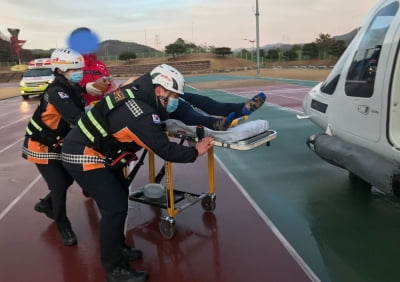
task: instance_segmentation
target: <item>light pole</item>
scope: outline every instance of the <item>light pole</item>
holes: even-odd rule
[[[251,40],[246,38],[243,40],[246,40],[252,43],[252,49],[254,52],[254,42],[256,41],[257,46],[256,47],[256,58],[257,72],[257,76],[261,75],[260,74],[260,60],[259,41],[259,11],[258,0],[256,0],[256,14],[255,12],[256,20],[256,40]]]
[[[260,74],[260,59],[259,42],[259,11],[258,0],[256,0],[256,14],[255,12],[256,20],[256,40],[257,48],[256,52],[257,66],[257,76],[261,75]]]
[[[253,61],[253,54],[252,56],[253,53],[251,52],[254,52],[254,44],[255,40],[251,40],[246,38],[243,39],[251,43],[252,44],[252,48],[250,54],[251,54],[251,58]]]
[[[252,43],[252,50],[254,50],[254,46],[255,40],[251,40],[246,38],[243,39],[251,43]]]

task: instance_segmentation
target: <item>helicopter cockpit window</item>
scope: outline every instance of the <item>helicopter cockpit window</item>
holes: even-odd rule
[[[344,67],[345,62],[346,62],[348,57],[352,52],[355,46],[353,40],[351,43],[346,49],[326,79],[321,86],[321,92],[331,95],[334,93],[340,78],[340,75]]]
[[[345,87],[345,92],[347,96],[362,97],[368,98],[372,96],[373,92],[376,72],[379,61],[380,53],[386,34],[398,9],[399,5],[397,1],[386,6],[379,11],[372,21],[363,37],[359,47],[355,54],[347,75]]]

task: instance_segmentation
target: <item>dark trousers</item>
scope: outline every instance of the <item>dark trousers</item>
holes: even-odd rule
[[[72,177],[62,165],[62,161],[53,160],[49,160],[49,164],[36,164],[37,167],[40,173],[46,182],[50,191],[50,193],[45,197],[44,201],[51,201],[51,205],[53,210],[54,216],[55,221],[58,228],[59,229],[67,228],[71,226],[69,219],[67,217],[66,207],[67,189],[71,186],[74,181]]]
[[[178,108],[174,112],[170,114],[170,117],[181,121],[187,125],[201,125],[205,126],[209,128],[213,128],[214,123],[219,119],[216,116],[228,116],[232,111],[236,113],[237,117],[241,116],[241,111],[245,103],[229,103],[219,102],[212,99],[206,96],[190,93],[185,93],[179,101]],[[203,111],[209,115],[200,112],[193,108],[193,106]]]
[[[107,272],[111,270],[122,261],[122,256],[121,251],[125,243],[124,227],[128,209],[128,196],[129,192],[127,183],[121,171],[114,171],[107,168],[99,169],[87,171],[80,171],[70,170],[71,174],[86,194],[93,198],[97,205],[101,214],[100,227],[100,245],[101,261]]]

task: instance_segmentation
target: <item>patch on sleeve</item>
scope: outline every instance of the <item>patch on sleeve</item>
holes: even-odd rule
[[[117,102],[121,101],[125,99],[125,97],[121,91],[119,90],[117,90],[112,93],[114,96],[115,101]]]
[[[152,114],[152,117],[154,124],[161,124],[161,121],[158,115],[156,114]]]
[[[142,114],[143,114],[143,110],[140,107],[133,99],[129,99],[125,104],[126,104],[128,108],[132,113],[136,118]]]
[[[58,92],[58,96],[59,95],[61,99],[65,99],[69,98],[69,95],[67,93],[63,92]]]

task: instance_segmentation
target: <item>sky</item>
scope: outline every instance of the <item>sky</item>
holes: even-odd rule
[[[203,46],[239,48],[250,48],[256,46],[251,41],[256,39],[256,0],[78,0],[59,1],[49,0],[0,0],[1,15],[0,20],[0,31],[7,37],[11,36],[6,28],[20,28],[19,39],[27,41],[23,47],[25,49],[40,49],[61,48],[67,46],[67,38],[71,31],[79,27],[87,27],[96,32],[101,41],[113,39],[147,45],[159,50],[164,50],[166,45],[173,43],[179,38]],[[379,0],[258,0],[259,14],[259,45],[282,43],[292,44],[313,42],[321,32],[332,36],[344,34],[360,26],[367,13]]]

